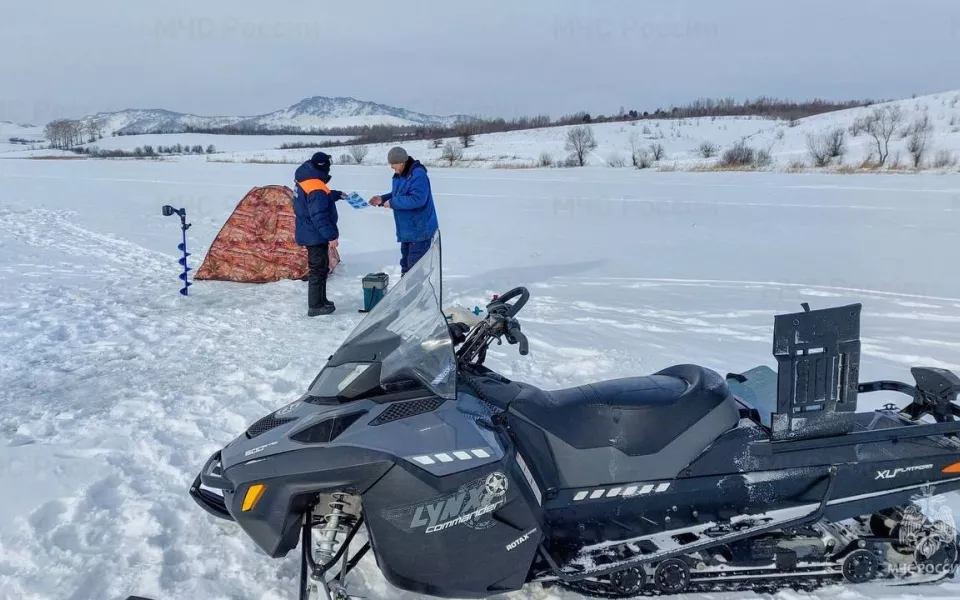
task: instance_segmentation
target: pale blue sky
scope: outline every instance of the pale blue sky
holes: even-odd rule
[[[3,0],[0,4],[0,119],[42,124],[53,118],[128,108],[160,108],[206,115],[266,113],[312,95],[350,96],[435,114],[469,113],[510,117],[543,112],[554,116],[585,109],[595,114],[616,112],[620,106],[644,110],[705,97],[879,98],[894,98],[960,88],[960,3],[955,0],[588,0],[493,0],[482,2],[439,0],[258,0],[109,0],[71,1]]]

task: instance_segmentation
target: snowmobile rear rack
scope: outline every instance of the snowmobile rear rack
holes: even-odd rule
[[[773,343],[773,354],[778,362],[777,383],[777,411],[772,416],[771,439],[778,440],[811,438],[848,433],[853,430],[856,420],[859,366],[860,360],[860,317],[862,304],[854,304],[812,311],[805,302],[803,312],[775,316]]]
[[[941,435],[952,435],[956,437],[960,432],[960,405],[956,404],[960,386],[960,378],[949,370],[929,367],[914,367],[910,370],[917,384],[911,385],[896,381],[877,381],[858,384],[858,392],[893,391],[902,393],[913,397],[913,401],[899,412],[915,422],[925,415],[931,415],[937,423],[914,424],[810,439],[777,441],[756,444],[752,447],[761,453],[767,450],[771,453],[800,451],[814,448],[837,447]]]
[[[765,442],[756,443],[751,446],[751,451],[755,454],[763,454],[792,452],[831,447],[839,447],[917,438],[941,435],[960,434],[960,421],[899,427],[851,433],[835,436],[811,439]]]
[[[940,435],[957,436],[960,432],[960,406],[956,403],[960,388],[960,378],[949,370],[929,367],[915,367],[910,370],[916,385],[893,381],[859,382],[860,358],[860,319],[862,304],[857,304],[813,310],[804,302],[802,312],[777,315],[774,322],[773,353],[778,363],[775,392],[773,388],[773,371],[760,366],[745,374],[728,373],[727,379],[742,405],[741,414],[761,425],[769,435],[769,440],[752,444],[753,449],[762,454],[799,451],[813,448],[836,447]],[[892,390],[911,396],[914,400],[901,411],[904,425],[867,431],[857,431],[857,394]],[[770,414],[769,423],[760,418],[761,404],[769,404],[775,394],[775,409]],[[934,417],[936,424],[917,423],[925,414]],[[749,379],[755,379],[762,390],[741,385]]]

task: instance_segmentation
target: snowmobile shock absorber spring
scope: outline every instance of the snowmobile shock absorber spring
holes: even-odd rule
[[[334,493],[332,502],[327,505],[332,509],[325,519],[324,526],[320,529],[317,544],[317,562],[321,564],[325,563],[332,559],[336,553],[336,542],[338,534],[348,532],[349,526],[341,521],[346,515],[344,510],[349,504],[345,499],[348,494],[340,493]]]

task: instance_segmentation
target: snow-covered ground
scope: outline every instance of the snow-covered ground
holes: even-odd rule
[[[164,203],[188,209],[190,263],[195,269],[227,216],[251,186],[291,182],[294,166],[207,163],[202,161],[0,161],[0,500],[0,600],[116,600],[135,593],[162,598],[275,600],[295,598],[298,557],[270,561],[233,527],[200,511],[186,491],[205,459],[259,417],[297,397],[360,318],[362,275],[385,269],[395,280],[399,255],[389,212],[341,208],[341,266],[328,287],[339,310],[331,317],[307,319],[305,282],[254,285],[197,281],[186,298],[179,294],[179,221],[160,215]],[[817,306],[864,302],[862,378],[910,380],[909,366],[923,364],[960,370],[960,279],[954,275],[960,229],[960,188],[955,179],[922,174],[865,179],[833,175],[758,173],[657,173],[604,168],[500,172],[431,168],[444,242],[444,303],[472,306],[517,285],[528,285],[533,297],[520,316],[532,353],[521,358],[512,346],[494,347],[490,363],[505,374],[550,388],[650,372],[681,362],[697,362],[724,373],[774,363],[770,347],[774,313],[798,310],[803,300]],[[949,583],[927,588],[831,588],[812,594],[782,593],[777,599],[957,598],[960,585]],[[389,190],[388,168],[337,166],[331,187],[370,194]],[[370,598],[412,597],[384,585],[371,558],[366,558],[355,594]],[[862,398],[862,411],[906,398],[880,394]],[[511,598],[576,598],[532,588]],[[712,594],[699,600],[739,600],[743,595]]]
[[[858,166],[875,151],[874,139],[863,132],[854,138],[848,130],[857,119],[867,116],[877,107],[896,106],[903,110],[904,121],[890,141],[887,168],[897,161],[902,168],[912,166],[907,139],[899,134],[926,113],[932,126],[923,164],[926,169],[957,173],[960,156],[960,90],[859,108],[831,112],[791,122],[755,117],[727,117],[629,121],[591,125],[598,146],[587,155],[587,164],[597,166],[617,165],[619,160],[630,169],[634,142],[640,150],[652,155],[652,144],[662,145],[663,157],[651,166],[665,170],[679,169],[692,170],[715,165],[722,152],[742,140],[755,150],[768,150],[772,158],[771,170],[797,169],[801,160],[810,169],[813,163],[808,151],[808,134],[816,135],[839,127],[846,131],[846,150],[841,162],[834,160],[829,168]],[[476,136],[476,141],[463,151],[463,159],[469,166],[492,167],[533,167],[539,164],[541,155],[546,154],[556,163],[564,160],[570,153],[565,147],[568,126]],[[434,148],[429,140],[408,144],[410,153],[425,161],[442,164],[443,148]],[[938,151],[946,151],[955,162],[946,167],[935,170],[932,165]],[[390,144],[370,146],[374,160],[383,161]],[[710,158],[702,158],[700,148],[705,141],[716,145],[716,155]],[[284,153],[262,153],[264,157],[283,157]],[[335,148],[328,151],[338,157],[341,149]]]
[[[43,148],[46,144],[42,127],[34,126],[27,124],[14,123],[7,121],[0,121],[0,156],[10,152],[22,152],[31,148],[39,150]],[[30,144],[16,143],[11,142],[9,138],[16,138],[22,140],[28,140]]]
[[[181,134],[150,134],[109,137],[85,145],[103,150],[132,150],[137,147],[152,146],[155,151],[161,146],[170,147],[178,144],[191,147],[199,145],[205,149],[210,145],[214,145],[216,153],[247,153],[260,151],[266,148],[279,149],[283,144],[300,143],[320,143],[349,140],[352,136],[308,136],[274,135],[265,136],[255,135],[225,135],[190,133]],[[316,149],[300,149],[296,151],[302,154],[316,151]]]
[[[633,146],[652,155],[651,145],[662,146],[663,157],[650,165],[655,171],[696,170],[714,167],[722,153],[741,140],[756,151],[768,151],[773,161],[765,170],[777,171],[813,169],[813,162],[808,151],[808,135],[816,136],[837,128],[845,131],[845,152],[821,170],[856,169],[872,154],[876,159],[875,142],[868,134],[851,135],[850,128],[858,118],[865,117],[878,107],[897,106],[903,111],[903,122],[890,140],[888,158],[882,172],[891,169],[910,170],[913,165],[904,131],[926,114],[932,127],[922,162],[922,169],[940,173],[960,173],[960,89],[867,107],[832,112],[802,119],[794,123],[756,117],[699,118],[666,120],[644,120],[591,125],[598,146],[586,155],[587,165],[608,167],[620,164],[630,169]],[[186,156],[175,160],[298,162],[308,157],[311,150],[279,150],[281,142],[318,141],[316,136],[198,136],[194,134],[170,134],[166,135],[139,135],[107,138],[92,144],[104,149],[132,149],[142,145],[212,144],[222,152],[212,157]],[[465,150],[458,167],[532,168],[541,164],[541,157],[546,154],[554,164],[562,163],[570,153],[565,147],[568,127],[550,127],[541,129],[481,135]],[[444,166],[443,147],[435,148],[430,140],[405,143],[410,154],[428,164]],[[391,144],[370,145],[365,164],[383,164]],[[705,141],[715,145],[716,154],[708,159],[701,156],[700,147]],[[337,159],[350,151],[349,146],[324,149]],[[22,151],[7,157],[58,153]]]

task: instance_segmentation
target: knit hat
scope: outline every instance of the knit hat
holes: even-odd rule
[[[407,152],[401,147],[397,146],[392,148],[388,153],[387,159],[389,164],[401,164],[406,162],[408,158]]]
[[[315,167],[319,170],[323,172],[329,172],[331,164],[331,158],[328,154],[321,152],[317,152],[312,156],[311,161]]]

